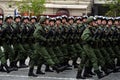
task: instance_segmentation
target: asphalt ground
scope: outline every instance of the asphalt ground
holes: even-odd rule
[[[55,72],[46,72],[46,74],[44,75],[38,75],[38,77],[29,77],[27,76],[29,68],[22,68],[17,71],[13,71],[10,73],[9,74],[4,72],[0,72],[0,80],[78,80],[75,78],[77,73],[77,69],[74,69],[72,66],[72,70],[67,70],[58,74]],[[120,72],[116,73],[112,73],[109,75],[101,79],[100,78],[99,80],[120,80]],[[97,76],[93,76],[93,78],[84,79],[87,80],[98,80],[98,77],[97,79]],[[42,68],[43,72],[45,68],[45,65],[43,65]],[[29,61],[29,57],[26,61],[26,63],[27,65]],[[36,66],[34,71],[35,73],[36,70]],[[8,60],[8,64],[9,66],[9,62]],[[69,62],[72,63],[72,61]],[[78,79],[81,80],[83,79]]]

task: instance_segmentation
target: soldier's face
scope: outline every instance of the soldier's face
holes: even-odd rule
[[[66,21],[67,20],[63,18],[62,21],[62,23],[65,23]]]
[[[97,26],[97,25],[96,21],[94,21],[92,22],[93,26]]]
[[[77,21],[75,22],[79,24],[83,22],[79,20],[77,20]]]
[[[49,24],[49,19],[46,19],[45,24]]]
[[[85,18],[84,17],[83,22],[87,22],[87,19]]]
[[[69,23],[72,24],[75,22],[71,19],[70,21],[69,19]]]
[[[101,24],[101,20],[99,18],[97,21],[98,26],[99,25]]]
[[[25,23],[29,23],[29,20],[28,19],[24,19],[23,23],[24,22]]]
[[[12,23],[14,21],[11,17],[10,20]]]
[[[20,18],[16,18],[15,21],[16,22],[20,22],[21,21]]]
[[[37,21],[35,19],[31,19],[31,23],[35,23]]]
[[[56,24],[60,24],[62,22],[60,20],[56,20]]]
[[[54,21],[50,21],[50,26],[54,26]]]
[[[109,20],[108,23],[108,25],[112,25],[112,20]]]
[[[119,22],[117,21],[114,22],[115,25],[119,25]]]
[[[106,20],[102,20],[102,25],[106,25],[107,24]]]
[[[12,22],[11,18],[9,18],[5,21],[8,23],[11,23]]]

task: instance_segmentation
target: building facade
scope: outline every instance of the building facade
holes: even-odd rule
[[[65,14],[69,16],[75,16],[90,15],[97,15],[99,12],[99,5],[104,4],[105,2],[105,0],[46,0],[45,8],[46,6],[46,11],[43,12],[44,15],[60,15]],[[10,14],[14,15],[14,13],[17,8],[16,2],[20,1],[22,0],[0,0],[0,14],[4,14],[5,15]]]

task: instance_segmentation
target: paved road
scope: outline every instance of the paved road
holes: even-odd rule
[[[0,71],[0,80],[77,80],[75,79],[77,71],[76,69],[75,69],[62,72],[58,74],[55,72],[53,72],[49,73],[51,72],[44,74],[46,75],[40,75],[36,78],[30,77],[27,76],[28,72],[28,68],[24,68],[20,69],[18,71],[14,71],[8,74],[6,73],[1,73]],[[103,78],[100,80],[120,80],[120,73],[111,73],[110,75]],[[87,80],[98,80],[96,76],[92,77],[94,78],[86,79]],[[42,70],[44,71],[45,67],[43,64]],[[27,65],[29,60],[29,58],[26,62]]]
[[[18,71],[14,71],[8,74],[6,73],[1,73],[0,71],[0,80],[77,80],[75,79],[77,70],[73,69],[74,70],[65,71],[58,74],[54,72],[50,73],[46,73],[45,75],[40,75],[36,78],[30,77],[27,76],[28,70],[28,68],[23,68],[25,69],[19,69]],[[120,73],[113,73],[108,76],[100,80],[120,80]],[[90,79],[85,79],[88,80],[97,80],[97,78],[95,75],[94,77]]]

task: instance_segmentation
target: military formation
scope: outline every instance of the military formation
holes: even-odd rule
[[[114,72],[119,72],[120,68],[120,17],[115,17],[93,16],[95,17],[91,16],[90,17],[86,16],[81,16],[77,17],[69,16],[69,17],[65,15],[54,17],[44,16],[40,16],[40,18],[39,18],[35,16],[28,17],[30,16],[25,16],[17,15],[15,16],[7,15],[4,20],[3,16],[0,16],[0,59],[1,63],[0,68],[0,72],[5,72],[9,73],[12,71],[16,71],[20,68],[25,68],[29,66],[29,69],[28,76],[38,77],[38,74],[44,75],[46,71],[47,72],[52,72],[56,71],[57,73],[61,72],[65,70],[71,70],[71,68],[73,64],[74,68],[78,68],[76,79],[85,79],[97,75],[99,79],[104,77]],[[30,61],[28,66],[24,63],[27,57],[29,57]],[[41,68],[44,63],[46,65],[45,72],[41,71]],[[32,71],[34,71],[34,66],[37,66],[36,74]],[[77,60],[80,56],[80,60],[81,58],[80,64],[77,63]],[[10,64],[11,65],[7,65],[7,61],[9,58]],[[69,64],[69,60],[73,61],[72,65]],[[17,64],[19,61],[19,67]]]

